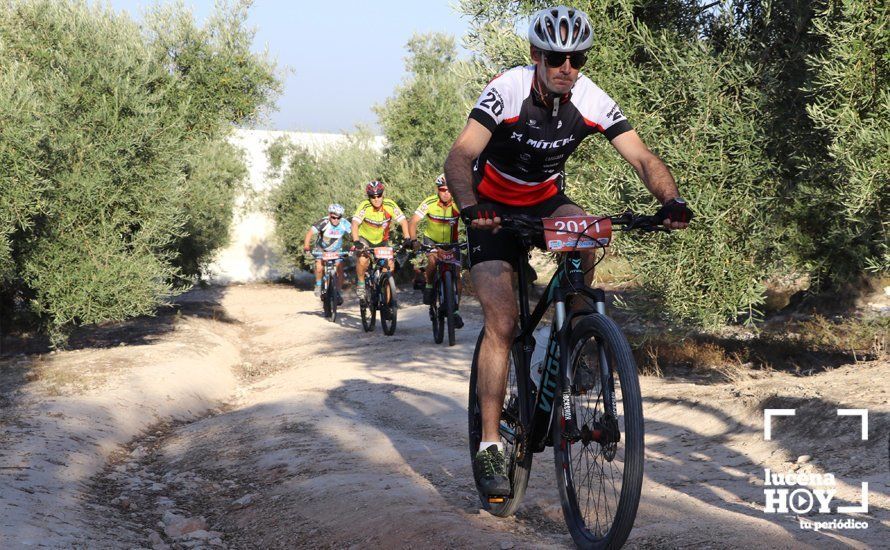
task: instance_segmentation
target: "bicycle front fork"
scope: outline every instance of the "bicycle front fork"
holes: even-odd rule
[[[562,375],[562,417],[565,423],[563,430],[564,437],[570,440],[574,440],[581,436],[576,423],[571,389],[574,376],[568,364],[570,353],[568,349],[568,336],[571,327],[566,325],[568,318],[566,308],[566,298],[561,289],[557,288],[554,294],[554,308],[555,312],[548,345],[548,352],[556,356],[551,359],[558,361],[560,371]],[[558,414],[555,410],[553,414]]]
[[[571,442],[582,438],[582,432],[577,425],[572,389],[575,387],[575,379],[578,374],[573,368],[578,368],[580,363],[569,365],[572,354],[568,347],[569,334],[572,327],[565,324],[575,317],[567,315],[564,292],[557,288],[554,298],[555,313],[551,335],[551,341],[548,347],[557,357],[563,377],[562,400],[562,412],[565,423],[564,437]],[[598,373],[591,373],[600,377],[604,409],[612,421],[618,418],[615,395],[614,374],[602,339],[596,338]],[[606,316],[605,295],[601,289],[589,289],[596,313]],[[602,419],[607,423],[610,419]]]

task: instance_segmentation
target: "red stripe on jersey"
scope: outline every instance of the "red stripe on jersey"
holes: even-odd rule
[[[518,114],[517,116],[512,117],[510,118],[504,119],[503,123],[508,124],[513,124],[517,122],[519,118]]]
[[[479,194],[493,201],[513,206],[530,206],[538,204],[556,195],[558,191],[555,181],[541,183],[533,185],[523,185],[513,182],[499,174],[492,166],[486,163],[481,181],[478,187]]]
[[[582,118],[587,126],[592,127],[601,133],[605,131],[605,130],[601,125],[582,116]]]

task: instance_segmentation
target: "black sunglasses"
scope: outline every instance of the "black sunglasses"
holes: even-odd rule
[[[383,196],[382,192],[381,194],[369,194],[368,197],[369,199],[378,198],[382,197]]]
[[[332,219],[341,219],[342,217],[343,216],[331,214],[330,217]]]
[[[568,57],[570,65],[574,69],[580,69],[587,62],[587,53],[583,51],[570,53],[546,51],[544,50],[539,50],[543,57],[547,66],[551,68],[561,67]]]

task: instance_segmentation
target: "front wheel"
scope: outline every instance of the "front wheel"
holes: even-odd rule
[[[526,491],[533,455],[526,442],[522,409],[523,396],[520,391],[520,381],[517,375],[517,364],[521,364],[512,349],[509,356],[504,402],[501,414],[499,432],[500,440],[504,445],[507,476],[511,484],[511,495],[498,502],[491,501],[483,494],[477,478],[478,473],[474,470],[474,476],[482,506],[492,514],[501,517],[507,517],[515,513]],[[481,404],[477,396],[478,360],[485,333],[484,326],[479,335],[474,353],[470,377],[468,411],[469,447],[471,462],[475,456],[482,440]]]
[[[443,282],[443,286],[445,311],[444,312],[447,323],[448,341],[449,346],[455,346],[455,328],[456,289],[453,272],[449,270],[444,273]]]
[[[370,332],[374,330],[376,322],[376,309],[372,294],[377,291],[374,286],[369,283],[370,278],[366,276],[366,282],[365,286],[367,299],[360,301],[360,308],[362,324],[365,331]]]
[[[568,367],[572,381],[569,391],[558,394],[554,403],[555,413],[552,426],[557,480],[565,521],[578,548],[619,548],[628,538],[636,516],[643,478],[644,432],[641,395],[636,366],[627,340],[612,320],[600,314],[591,314],[573,326],[569,341]],[[575,426],[566,423],[563,402],[567,397],[570,401],[568,409],[575,413]]]
[[[439,274],[436,272],[434,286],[434,294],[432,304],[430,305],[429,312],[433,330],[434,340],[435,344],[441,344],[444,338],[444,334],[445,330],[443,313],[444,303],[442,296],[442,281]]]
[[[321,294],[322,302],[324,305],[324,316],[332,323],[337,320],[337,291],[334,284],[331,284],[333,277],[329,275],[324,278],[322,282]]]
[[[396,329],[398,308],[396,296],[396,286],[394,278],[388,273],[382,277],[379,290],[380,296],[380,316],[382,328],[385,335],[390,336],[394,334]]]
[[[327,295],[327,299],[329,303],[328,309],[330,310],[330,314],[329,319],[332,322],[336,322],[337,318],[337,313],[339,294],[340,291],[336,288],[336,285],[332,286],[329,285]]]
[[[329,280],[327,276],[322,279],[321,294],[324,315],[327,319],[331,320],[332,314],[331,304],[332,304],[330,287]]]

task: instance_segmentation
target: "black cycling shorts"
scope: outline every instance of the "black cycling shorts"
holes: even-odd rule
[[[519,238],[513,233],[502,230],[495,234],[490,230],[467,228],[467,235],[470,267],[482,262],[499,260],[510,263],[514,270],[518,270],[519,260],[525,251]],[[568,204],[577,205],[563,193],[559,193],[541,203],[526,207],[518,207],[495,203],[498,213],[505,214],[521,214],[538,217],[549,217],[560,207]],[[543,238],[535,245],[544,248]]]

